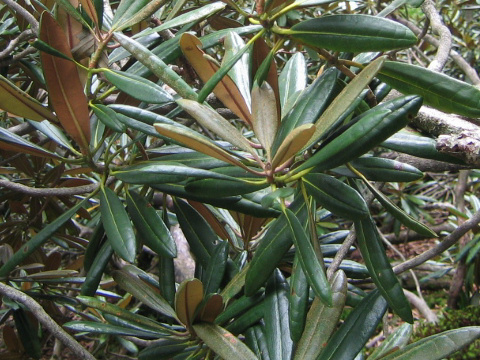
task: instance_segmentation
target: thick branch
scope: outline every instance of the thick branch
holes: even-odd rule
[[[435,247],[430,249],[414,258],[400,264],[394,267],[393,269],[396,274],[398,274],[411,269],[439,255],[445,251],[458,241],[459,241],[461,237],[480,223],[480,211],[478,211],[467,221],[460,225],[450,234],[444,238],[444,240]]]
[[[0,282],[0,293],[5,296],[26,306],[39,321],[41,323],[58,339],[67,347],[71,349],[73,353],[80,359],[95,360],[95,357],[92,355],[85,349],[70,335],[57,324],[45,311],[41,305],[36,302],[33,298],[18,290],[5,284]]]

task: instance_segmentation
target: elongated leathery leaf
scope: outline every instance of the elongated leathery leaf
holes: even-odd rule
[[[265,327],[261,324],[252,326],[245,331],[245,341],[249,348],[253,350],[259,359],[264,360],[271,360],[269,355],[268,348],[266,340],[265,331]]]
[[[307,315],[307,320],[304,331],[297,345],[294,357],[294,360],[312,359],[316,359],[325,346],[337,326],[339,320],[343,310],[347,295],[347,278],[343,271],[337,271],[331,281],[333,307],[328,307],[317,298],[315,298]]]
[[[301,337],[305,327],[309,295],[309,284],[300,263],[299,254],[296,252],[292,269],[292,274],[290,278],[289,309],[290,334],[294,343],[297,343]]]
[[[205,295],[216,293],[220,287],[222,280],[224,276],[227,263],[229,247],[228,241],[223,241],[216,247],[211,257],[210,263],[205,270],[202,277],[202,281],[204,285],[204,289]]]
[[[450,77],[446,75],[418,66],[396,62],[386,61],[378,75],[379,79],[405,94],[415,94],[423,97],[425,103],[442,111],[466,116],[474,119],[480,117],[480,89],[474,86]]]
[[[167,103],[173,101],[173,97],[160,86],[151,81],[136,75],[114,70],[104,71],[105,77],[120,90],[137,99],[148,103],[161,104]]]
[[[107,265],[114,253],[113,249],[109,242],[105,242],[102,246],[99,251],[95,253],[95,256],[88,270],[85,280],[82,285],[80,294],[88,296],[94,296],[97,290],[102,278],[104,272]]]
[[[290,132],[279,146],[277,151],[273,154],[273,158],[271,164],[273,169],[283,164],[288,161],[304,148],[313,135],[315,131],[315,126],[312,124],[304,124],[297,127]]]
[[[120,133],[124,133],[126,129],[126,125],[120,121],[118,119],[115,111],[108,107],[100,104],[94,104],[96,105],[91,104],[90,106],[96,115],[100,120],[106,126],[115,131]]]
[[[192,342],[188,342],[183,339],[171,338],[161,338],[163,339],[158,339],[155,343],[142,350],[138,355],[138,360],[163,360],[170,359],[179,353],[183,352],[188,347],[195,344]]]
[[[102,187],[100,195],[100,209],[103,223],[108,240],[117,255],[118,255],[126,261],[133,263],[135,259],[136,249],[136,244],[135,235],[129,218],[122,203],[116,194],[111,189]]]
[[[317,358],[319,360],[348,360],[353,359],[364,346],[375,330],[378,324],[382,318],[387,308],[387,303],[377,290],[373,291],[360,302],[348,316],[346,320],[330,339],[324,349]]]
[[[288,285],[280,270],[276,269],[267,283],[266,290],[266,296],[264,304],[265,313],[264,317],[266,338],[269,354],[272,359],[290,359],[293,349],[293,343],[290,337],[288,310]]]
[[[217,325],[205,323],[194,324],[193,327],[198,336],[204,341],[207,346],[224,359],[241,360],[258,360],[252,351],[240,340],[228,331]]]
[[[417,40],[413,32],[405,26],[393,21],[368,15],[355,14],[337,15],[325,16],[301,22],[295,25],[289,30],[282,30],[281,32],[290,36],[294,39],[315,47],[325,48],[331,50],[349,52],[385,51],[408,47],[416,44]]]
[[[81,332],[86,332],[96,334],[122,335],[125,336],[134,336],[142,338],[153,339],[158,338],[161,334],[157,333],[153,331],[134,329],[129,328],[122,326],[90,321],[73,321],[65,324],[63,326],[71,330]]]
[[[174,198],[175,211],[177,216],[178,221],[194,255],[199,262],[206,270],[216,247],[215,243],[218,238],[210,226],[202,216],[192,207],[186,202],[178,198]]]
[[[406,346],[406,347],[382,358],[382,360],[408,360],[415,359],[436,360],[440,360],[445,358],[479,338],[480,338],[480,326],[471,326],[447,331],[428,337]]]
[[[127,193],[127,209],[137,230],[141,236],[142,240],[156,253],[165,257],[176,257],[177,254],[175,242],[160,216],[157,213],[153,207],[143,197],[132,191]]]
[[[347,219],[355,220],[365,218],[368,216],[369,212],[368,207],[364,199],[356,190],[339,180],[326,174],[318,173],[310,174],[304,177],[303,181],[309,194],[313,196],[318,203],[330,211]]]
[[[375,110],[375,108],[367,115],[363,117],[347,129],[318,151],[309,159],[299,167],[297,171],[307,169],[316,165],[316,171],[323,171],[340,165],[358,157],[407,125],[410,117],[417,112],[421,105],[422,99],[415,96],[403,97],[404,106],[396,110],[392,111],[387,109]]]
[[[0,149],[3,149],[9,151],[29,154],[42,157],[53,158],[57,158],[59,156],[41,147],[6,129],[0,127]]]
[[[162,298],[151,286],[147,284],[137,276],[130,273],[124,270],[117,270],[112,273],[112,276],[119,286],[123,289],[127,291],[143,303],[152,309],[162,314],[172,318],[176,318],[176,314],[167,301]]]
[[[115,13],[114,17],[112,21],[112,30],[116,31],[120,31],[129,27],[137,23],[151,15],[161,7],[167,0],[122,0],[119,5]]]
[[[293,243],[285,214],[282,214],[274,221],[265,234],[256,250],[248,270],[245,281],[245,294],[248,296],[255,294],[259,288],[263,286],[274,270],[277,265]],[[305,221],[307,213],[305,201],[302,197],[298,197],[289,207],[292,211],[301,221]]]
[[[288,110],[285,107],[287,103],[293,103],[295,99],[299,96],[301,91],[304,90],[307,85],[307,67],[305,59],[301,52],[296,52],[286,63],[279,76],[279,85],[280,101],[282,108],[282,115],[286,114]]]
[[[355,222],[355,229],[360,250],[373,281],[392,309],[405,321],[411,323],[413,322],[413,318],[410,305],[404,294],[403,290],[398,280],[393,271],[381,242],[380,236],[373,219],[369,218]]]
[[[175,310],[179,319],[189,330],[194,321],[198,306],[200,305],[203,299],[203,285],[201,281],[197,279],[189,279],[191,280],[186,280],[181,283],[176,293],[175,300]]]
[[[34,236],[18,250],[17,250],[13,256],[9,258],[7,262],[0,268],[0,277],[4,277],[19,264],[29,256],[40,246],[50,239],[55,232],[64,224],[73,217],[76,212],[85,204],[85,200],[80,202],[65,212],[40,231]]]
[[[312,244],[301,223],[292,211],[286,208],[284,213],[285,213],[293,241],[296,249],[299,253],[300,257],[299,259],[306,276],[316,295],[328,306],[332,306],[332,294],[330,286],[327,280],[325,270],[317,257]]]

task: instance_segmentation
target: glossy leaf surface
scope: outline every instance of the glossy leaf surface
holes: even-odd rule
[[[181,283],[176,293],[175,300],[175,310],[177,314],[179,320],[189,329],[190,329],[195,319],[196,312],[198,307],[201,303],[203,299],[203,285],[201,281],[197,279],[193,279],[187,280]]]
[[[135,261],[136,249],[136,244],[135,235],[129,218],[122,203],[116,194],[110,188],[102,188],[100,195],[100,208],[103,224],[109,241],[116,254],[118,255],[126,261],[132,263]]]
[[[352,52],[385,51],[408,47],[416,44],[417,39],[413,33],[406,27],[394,21],[367,15],[354,14],[356,15],[336,15],[326,16],[301,22],[295,25],[289,30],[284,32],[294,39],[309,45],[336,51]]]

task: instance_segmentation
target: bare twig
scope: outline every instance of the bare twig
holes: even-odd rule
[[[478,211],[467,221],[457,227],[452,233],[445,237],[443,241],[439,243],[436,247],[432,248],[417,256],[394,267],[393,269],[395,274],[399,274],[403,272],[413,268],[439,255],[449,248],[458,241],[459,241],[461,237],[480,223],[480,211]]]
[[[39,30],[39,24],[35,17],[31,14],[14,0],[2,0],[8,7],[12,9],[18,14],[22,16],[30,25],[32,29],[35,34],[38,34]]]
[[[48,188],[34,188],[17,183],[6,180],[0,180],[0,188],[2,187],[6,188],[26,194],[32,196],[36,197],[61,196],[66,196],[79,195],[93,192],[98,188],[99,184],[94,184],[75,187]]]
[[[480,77],[476,71],[459,53],[454,50],[450,50],[450,55],[455,63],[462,71],[471,83],[475,85],[480,85]],[[421,34],[422,30],[412,23],[402,18],[398,17],[395,20],[402,24],[406,26],[411,30],[417,35]],[[436,47],[440,47],[440,41],[434,37],[428,34],[424,36],[425,41]]]
[[[29,29],[22,32],[15,38],[10,41],[4,50],[0,51],[0,59],[5,57],[9,55],[19,44],[23,42],[33,38],[37,36],[36,35],[31,29]]]
[[[432,323],[436,323],[438,322],[438,318],[436,314],[429,308],[424,299],[421,298],[417,296],[413,293],[405,289],[403,289],[405,295],[410,303],[411,304],[424,316],[427,321]]]
[[[70,335],[57,324],[47,313],[40,304],[37,303],[34,299],[22,292],[12,287],[0,282],[0,293],[5,296],[26,306],[39,321],[41,323],[58,339],[75,353],[79,359],[95,360],[95,357],[92,355],[85,349]]]
[[[448,28],[443,24],[442,19],[440,15],[437,11],[435,7],[435,3],[431,0],[425,0],[422,6],[423,11],[429,20],[431,24],[433,31],[438,34],[440,38],[439,43],[438,50],[433,61],[429,64],[428,68],[431,70],[441,72],[448,60],[449,54],[452,47],[452,37],[450,32]]]

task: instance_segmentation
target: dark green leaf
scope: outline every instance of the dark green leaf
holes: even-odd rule
[[[379,359],[393,351],[397,350],[402,348],[409,343],[413,328],[412,324],[404,323],[385,339],[382,344],[375,348],[368,358],[368,360],[375,360]]]
[[[103,275],[106,267],[112,256],[114,251],[110,243],[106,241],[103,245],[95,255],[95,257],[87,273],[86,278],[82,285],[80,294],[88,296],[94,296],[97,290]]]
[[[90,106],[94,112],[97,117],[108,127],[113,130],[120,133],[124,133],[126,129],[125,124],[119,121],[116,115],[115,111],[108,107],[100,104],[91,104]]]
[[[140,352],[138,356],[138,360],[169,360],[173,358],[173,356],[182,352],[188,347],[195,344],[192,342],[187,342],[183,339],[169,338],[164,338],[157,342],[157,341]]]
[[[266,290],[266,295],[264,303],[265,316],[265,332],[269,354],[272,359],[290,359],[293,349],[293,343],[290,337],[288,309],[288,296],[289,290],[287,282],[279,270],[277,268],[267,283]]]
[[[413,94],[422,96],[426,104],[445,112],[457,114],[472,118],[476,118],[480,117],[480,89],[474,86],[434,71],[418,66],[396,62],[386,61],[377,78],[405,94]]]
[[[335,214],[351,220],[361,219],[367,217],[369,213],[368,207],[362,196],[354,189],[336,178],[320,173],[316,173],[314,174],[309,174],[302,179],[304,183],[308,193],[313,196],[318,203]]]
[[[315,47],[325,48],[330,50],[350,52],[384,51],[405,48],[416,44],[417,39],[411,30],[397,22],[373,16],[357,14],[347,15],[337,15],[325,16],[301,22],[295,25],[289,30],[284,30],[280,32],[289,35],[294,39]]]
[[[63,326],[71,330],[79,332],[86,332],[96,334],[120,335],[127,336],[134,336],[136,337],[153,339],[158,338],[159,334],[152,331],[142,330],[129,328],[121,326],[97,322],[83,321],[73,321],[65,324]]]
[[[289,309],[290,335],[294,343],[298,343],[301,337],[305,327],[309,295],[309,284],[304,271],[301,266],[298,252],[295,256],[292,269],[292,274],[290,278]]]
[[[228,241],[223,241],[217,246],[216,246],[209,263],[204,272],[202,277],[202,281],[204,285],[204,291],[205,295],[216,293],[220,287],[222,281],[224,276],[227,262],[229,249],[229,245]]]
[[[372,291],[369,295],[362,300],[348,316],[344,323],[340,327],[332,336],[324,349],[317,358],[319,360],[348,360],[353,359],[364,346],[375,330],[378,324],[382,318],[387,308],[387,304],[378,291]]]
[[[158,254],[165,257],[176,257],[177,254],[175,242],[160,216],[157,213],[153,207],[142,197],[133,191],[127,192],[127,209],[137,230],[145,244]]]
[[[392,309],[405,321],[412,323],[413,318],[409,302],[405,296],[402,288],[390,265],[389,260],[381,243],[381,239],[373,219],[369,218],[355,222],[355,228],[358,244],[366,265],[375,284]]]
[[[102,187],[100,195],[100,208],[102,220],[108,240],[117,255],[118,255],[126,261],[132,263],[135,261],[136,249],[136,243],[135,236],[132,225],[123,205],[117,195],[109,188]]]
[[[304,57],[301,52],[296,52],[287,62],[279,76],[279,85],[280,101],[282,108],[282,115],[287,114],[286,104],[293,104],[295,100],[306,87],[307,85],[307,65]]]

